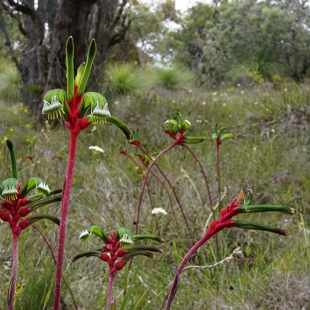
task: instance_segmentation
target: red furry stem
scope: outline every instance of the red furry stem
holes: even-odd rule
[[[211,227],[211,224],[210,227],[205,235],[193,246],[185,256],[181,262],[177,270],[170,290],[166,307],[166,310],[170,310],[172,302],[177,292],[181,274],[185,266],[191,257],[196,253],[199,248],[218,232],[224,228],[226,227],[222,226]]]
[[[31,226],[40,234],[40,235],[44,241],[47,246],[50,253],[55,264],[56,266],[56,259],[52,248],[49,242],[45,236],[39,228],[38,228],[34,225]],[[77,305],[70,286],[69,285],[64,276],[63,275],[63,280],[71,296],[74,306],[75,309],[78,310],[78,306]]]
[[[198,164],[200,168],[202,174],[205,181],[206,187],[207,187],[208,197],[210,205],[211,212],[213,213],[213,209],[212,208],[213,206],[212,197],[209,184],[208,178],[206,173],[201,163],[193,151],[185,144],[184,147],[188,150],[191,155],[195,160]]]
[[[14,309],[14,305],[16,286],[18,270],[18,234],[16,234],[12,232],[13,248],[13,256],[12,273],[12,277],[10,285],[9,297],[8,306],[8,310],[12,310]]]
[[[218,194],[219,210],[219,214],[220,216],[221,208],[221,203],[220,205],[221,199],[221,182],[220,165],[220,149],[221,141],[219,136],[216,140],[216,165],[217,169],[218,187]]]
[[[67,170],[64,185],[63,192],[63,196],[61,209],[60,224],[58,242],[58,251],[56,269],[55,280],[54,293],[53,306],[52,310],[59,310],[60,308],[61,287],[63,266],[64,260],[64,255],[66,234],[67,218],[70,196],[71,189],[72,185],[72,181],[74,169],[76,150],[78,134],[71,130],[70,131],[70,145]]]
[[[186,226],[189,232],[190,232],[188,222],[183,209],[179,198],[173,186],[170,181],[164,173],[157,164],[156,162],[158,158],[170,150],[175,146],[180,144],[180,140],[175,140],[173,144],[156,156],[156,157],[152,162],[148,168],[148,169],[144,177],[144,180],[146,180],[148,176],[148,175],[151,171],[151,168],[154,164],[160,173],[164,178],[170,187],[179,207]],[[142,151],[148,158],[152,160],[151,156],[138,144],[133,144],[138,147],[138,149]],[[139,215],[140,205],[142,202],[142,197],[144,189],[145,186],[142,186],[142,191],[141,191],[139,204],[138,211],[138,217]],[[135,233],[139,232],[138,231],[137,225]],[[177,224],[178,225],[177,221],[175,216],[176,225]],[[173,211],[173,207],[171,203],[172,209]]]
[[[110,310],[111,308],[112,301],[113,297],[113,283],[115,272],[112,272],[113,266],[110,266],[109,279],[108,286],[107,299],[106,310]]]
[[[136,224],[136,228],[135,232],[137,235],[138,231],[140,218],[140,213],[143,197],[144,192],[147,182],[148,176],[152,167],[155,165],[156,165],[156,161],[163,155],[167,152],[174,148],[176,146],[180,144],[180,142],[179,140],[175,140],[172,144],[157,155],[151,163],[148,168],[145,174],[140,195],[138,208],[137,215]],[[182,209],[181,210],[182,214],[185,221],[185,223],[189,232],[190,232],[188,223],[184,213]],[[141,148],[138,145],[139,149]]]

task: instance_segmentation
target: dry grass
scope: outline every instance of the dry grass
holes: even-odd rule
[[[210,135],[216,123],[227,127],[234,133],[235,139],[223,144],[221,151],[222,183],[227,189],[223,204],[231,200],[240,190],[249,187],[254,191],[255,203],[275,203],[293,206],[298,210],[295,217],[262,214],[251,218],[257,222],[275,225],[289,230],[293,236],[287,238],[249,231],[223,231],[218,238],[219,249],[217,253],[215,240],[206,246],[192,259],[191,264],[211,264],[227,256],[239,244],[244,252],[244,258],[233,264],[203,271],[188,270],[183,274],[173,309],[308,309],[310,305],[309,260],[308,226],[310,214],[308,206],[310,198],[309,185],[310,177],[309,154],[310,94],[308,85],[299,86],[291,85],[287,91],[241,90],[218,90],[212,93],[194,92],[187,94],[174,92],[164,98],[118,98],[118,104],[110,102],[111,113],[125,121],[133,130],[139,128],[141,140],[151,152],[160,150],[171,142],[161,129],[165,119],[173,117],[176,108],[184,114],[191,111],[192,133],[199,135]],[[104,307],[107,275],[105,267],[98,259],[81,260],[72,265],[69,261],[70,257],[90,248],[100,246],[94,238],[91,245],[82,243],[77,239],[83,228],[91,224],[99,225],[109,231],[123,225],[133,229],[142,181],[131,162],[118,152],[125,148],[134,153],[134,148],[127,145],[121,133],[111,126],[98,127],[80,135],[69,219],[65,274],[73,290],[80,309],[100,309]],[[129,285],[133,288],[126,309],[159,309],[164,301],[176,267],[192,243],[189,233],[186,229],[176,203],[172,203],[178,221],[174,218],[167,194],[156,180],[151,178],[149,183],[154,204],[167,210],[168,215],[159,219],[159,230],[165,240],[164,253],[153,261],[142,258],[135,260],[130,273]],[[31,175],[39,174],[46,178],[51,188],[62,186],[67,153],[68,136],[64,129],[55,130],[45,127],[43,131],[35,132],[24,124],[24,115],[18,118],[12,109],[6,109],[2,102],[1,109],[8,124],[0,124],[1,140],[6,136],[14,142],[19,160],[20,178],[25,181]],[[169,153],[159,163],[176,189],[190,224],[191,234],[200,237],[211,210],[206,199],[206,190],[198,167],[186,151],[180,147]],[[46,297],[47,288],[35,287],[30,281],[34,275],[50,284],[51,275],[43,272],[49,266],[53,266],[48,250],[35,231],[30,228],[22,234],[19,281],[25,283],[25,288],[17,298],[17,309],[31,309],[21,301],[29,299],[29,293]],[[6,225],[0,225],[0,232],[3,237],[1,243],[0,289],[1,293],[0,308],[4,308],[6,291],[9,280],[11,254],[10,235]],[[207,170],[213,195],[216,201],[215,147],[210,140],[201,145],[192,147]],[[141,218],[141,231],[158,232],[150,213],[150,206],[145,195]],[[9,178],[9,155],[2,143],[2,159],[0,163],[0,179]],[[57,234],[57,228],[43,221],[39,225],[55,249]],[[121,304],[124,285],[124,274],[120,273],[115,282],[115,293],[118,308]],[[106,151],[102,154],[94,154],[87,148],[91,145],[98,145]],[[64,288],[64,301],[68,309],[73,309],[70,296]],[[41,211],[57,214],[60,206],[52,206]],[[136,302],[148,290],[139,307],[135,308]],[[26,158],[33,155],[34,165]],[[25,122],[31,124],[31,117]]]

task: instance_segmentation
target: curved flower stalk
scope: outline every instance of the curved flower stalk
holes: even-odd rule
[[[6,142],[10,152],[11,157],[12,177],[4,180],[0,185],[0,219],[3,221],[8,223],[11,229],[13,244],[13,254],[12,275],[9,293],[8,308],[10,310],[14,309],[14,305],[18,267],[18,238],[22,230],[26,229],[30,225],[37,221],[45,218],[50,220],[59,225],[59,219],[50,215],[37,215],[27,217],[31,212],[44,205],[59,201],[61,200],[61,190],[57,190],[51,191],[43,179],[38,177],[31,177],[23,187],[18,178],[15,150],[11,141],[7,140]]]
[[[60,89],[52,89],[45,94],[44,99],[43,114],[47,115],[48,119],[62,119],[70,132],[70,141],[67,170],[65,179],[61,211],[61,219],[58,240],[58,251],[55,280],[53,307],[54,310],[59,310],[60,306],[60,302],[61,286],[66,234],[67,218],[75,161],[77,139],[80,132],[86,129],[92,124],[105,124],[109,122],[115,125],[122,130],[128,141],[132,141],[132,134],[128,127],[119,119],[111,115],[106,100],[101,94],[94,92],[85,92],[85,90],[96,52],[96,43],[94,39],[90,42],[86,62],[80,65],[74,78],[74,45],[73,38],[69,37],[66,44],[67,91]]]
[[[139,140],[135,139],[132,143],[138,148],[138,152],[133,155],[137,156],[143,167],[147,170],[150,163],[155,157],[157,153],[148,154],[148,153],[140,144]],[[173,205],[172,198],[168,188],[163,180],[161,180],[159,176],[152,171],[150,171],[153,177],[162,185],[164,189],[167,194],[176,224],[178,225],[177,219]],[[178,196],[175,190],[170,181],[157,164],[156,166],[158,170],[165,180],[172,191],[174,196],[181,211],[183,215],[184,214],[182,206]],[[123,149],[120,153],[126,156],[133,162],[138,173],[144,178],[145,172],[139,164],[129,152]],[[139,223],[140,219],[140,214],[142,201],[140,196],[140,201],[138,206],[136,222]],[[147,190],[151,207],[153,210],[153,204],[149,186],[147,182],[146,184]],[[184,216],[184,221],[187,226],[188,224],[186,218]],[[136,232],[138,231],[139,225],[140,224],[136,224]],[[156,221],[156,227],[157,225],[157,219]]]
[[[166,307],[166,310],[169,310],[178,288],[182,271],[189,260],[197,251],[203,245],[213,236],[225,228],[229,228],[234,227],[246,229],[267,231],[285,236],[289,235],[288,231],[281,229],[250,222],[235,220],[231,219],[235,216],[242,213],[250,213],[273,212],[280,212],[292,215],[296,212],[293,208],[275,205],[251,205],[252,197],[252,193],[249,189],[249,197],[245,199],[243,191],[228,204],[221,212],[219,219],[211,222],[210,226],[203,237],[196,243],[184,257],[177,270],[170,290]]]
[[[94,256],[109,264],[109,276],[107,300],[106,310],[111,309],[112,299],[113,298],[112,294],[113,282],[115,274],[119,271],[123,269],[127,262],[136,256],[142,255],[153,259],[153,253],[162,253],[163,251],[156,247],[152,246],[134,245],[135,241],[146,240],[152,240],[158,242],[164,242],[159,236],[153,235],[134,235],[128,228],[122,227],[116,231],[112,231],[109,236],[98,226],[93,225],[86,228],[86,230],[82,232],[79,238],[86,241],[92,234],[98,236],[105,244],[99,249],[79,254],[72,258],[72,263],[83,257],[89,257]]]
[[[221,198],[221,183],[220,164],[220,147],[225,140],[234,138],[232,133],[224,133],[227,129],[226,127],[222,127],[219,131],[218,128],[218,124],[216,124],[215,127],[215,131],[212,135],[212,139],[215,140],[216,144],[216,165],[217,171],[218,191],[218,195],[219,215],[221,210],[220,204]]]
[[[176,118],[165,121],[164,126],[164,130],[168,135],[174,139],[173,143],[169,146],[157,154],[155,158],[148,154],[141,145],[139,141],[134,139],[131,143],[137,147],[143,154],[148,157],[141,158],[143,164],[147,169],[144,175],[144,179],[141,190],[140,195],[136,228],[136,232],[138,231],[139,223],[139,212],[142,202],[142,200],[147,182],[148,177],[151,172],[152,167],[155,165],[159,171],[163,176],[171,188],[176,199],[180,209],[186,226],[190,233],[189,225],[179,199],[172,185],[157,164],[157,160],[166,153],[171,150],[176,146],[180,145],[186,148],[194,158],[199,165],[206,184],[210,206],[212,210],[212,199],[207,176],[202,166],[202,165],[198,159],[188,146],[188,144],[197,144],[209,139],[205,137],[188,136],[186,132],[190,129],[191,125],[190,121],[188,120],[189,114],[185,119],[178,110],[176,113]]]

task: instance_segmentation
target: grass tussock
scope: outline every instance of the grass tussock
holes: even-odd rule
[[[251,188],[254,193],[254,202],[280,204],[295,207],[297,212],[295,216],[267,215],[252,216],[253,221],[288,229],[292,235],[288,238],[250,231],[234,230],[222,232],[191,259],[191,265],[210,265],[228,256],[236,246],[241,246],[244,257],[229,265],[206,270],[187,270],[182,274],[180,287],[175,300],[174,309],[214,309],[306,309],[310,306],[308,272],[309,268],[310,170],[309,160],[310,94],[309,85],[283,85],[282,89],[267,91],[261,85],[255,89],[225,88],[209,92],[194,92],[175,91],[162,97],[152,95],[136,98],[122,98],[116,102],[110,102],[111,113],[124,121],[134,130],[139,129],[140,139],[150,153],[159,151],[172,142],[162,130],[164,121],[173,117],[177,108],[184,116],[190,111],[191,129],[189,134],[211,137],[215,124],[228,127],[235,139],[223,142],[220,156],[224,206],[242,189]],[[70,207],[65,271],[65,275],[73,291],[79,309],[102,309],[106,301],[106,285],[108,269],[97,259],[82,260],[70,265],[70,258],[78,253],[100,246],[95,237],[90,244],[83,243],[77,238],[85,226],[92,224],[99,225],[107,232],[125,225],[133,231],[142,179],[132,163],[119,152],[125,149],[132,153],[136,151],[113,126],[102,127],[96,126],[81,134],[77,152],[77,163]],[[191,236],[202,236],[210,213],[205,186],[198,166],[181,146],[168,154],[158,162],[171,181],[178,194],[189,223],[190,233],[186,229],[181,214],[174,200],[172,209],[169,199],[169,195],[155,178],[150,178],[149,183],[154,207],[161,207],[169,212],[155,223],[151,214],[151,209],[146,196],[143,201],[140,226],[141,232],[159,233],[165,241],[163,247],[164,253],[153,260],[138,257],[129,273],[127,309],[159,309],[165,300],[167,292],[177,266],[192,244]],[[0,123],[1,145],[0,175],[2,180],[9,176],[9,156],[4,143],[6,137],[13,141],[17,152],[21,180],[27,180],[30,174],[45,177],[51,188],[62,187],[68,149],[68,133],[62,128],[55,129],[47,124],[39,131],[32,130],[33,120],[20,105],[8,106],[1,101],[1,112],[7,123]],[[44,272],[47,265],[54,267],[46,245],[34,229],[29,228],[22,233],[19,282],[26,285],[17,297],[16,309],[39,309],[44,301],[49,305],[48,294],[53,277]],[[5,307],[11,258],[10,235],[5,225],[0,225],[1,240],[0,293],[0,309]],[[213,199],[217,201],[216,158],[214,141],[209,139],[202,144],[191,147],[206,168],[210,182]],[[38,224],[55,250],[57,229],[51,224],[43,221]],[[115,279],[115,295],[117,308],[123,303],[123,293],[125,282],[125,272]],[[63,304],[73,310],[73,304],[68,289],[64,288]],[[57,215],[59,211],[59,204],[45,208],[47,213]],[[87,148],[96,145],[101,147],[105,153],[95,153]],[[28,294],[40,296],[36,299],[30,298]]]

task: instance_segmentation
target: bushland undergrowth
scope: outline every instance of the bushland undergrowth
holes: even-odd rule
[[[206,305],[211,309],[287,309],[308,307],[310,284],[307,274],[309,267],[309,181],[309,158],[310,90],[307,85],[288,85],[280,90],[266,92],[262,89],[244,90],[238,88],[231,90],[222,89],[209,93],[194,90],[190,92],[172,92],[165,97],[157,97],[154,93],[146,98],[132,97],[121,97],[109,102],[111,109],[134,130],[139,129],[139,136],[150,152],[155,152],[169,144],[168,136],[163,133],[162,125],[177,109],[184,114],[191,110],[192,131],[197,135],[211,135],[215,124],[228,127],[236,138],[223,144],[221,154],[223,205],[227,204],[240,189],[253,188],[255,204],[270,203],[288,205],[296,208],[297,216],[289,217],[273,214],[266,218],[260,215],[249,216],[258,221],[290,230],[292,236],[285,239],[271,234],[237,230],[224,231],[202,248],[189,262],[194,265],[209,265],[229,255],[237,245],[241,247],[244,257],[229,265],[225,265],[208,270],[187,270],[183,274],[173,309],[205,309]],[[71,286],[80,309],[102,309],[106,303],[106,283],[108,279],[108,272],[99,261],[90,259],[70,264],[70,257],[99,245],[92,239],[90,245],[82,244],[78,238],[82,230],[91,223],[116,227],[132,225],[133,231],[142,179],[132,163],[118,152],[128,147],[119,132],[112,126],[101,127],[97,126],[81,135],[77,153],[77,163],[73,183],[70,212],[68,220],[68,235],[64,273]],[[133,281],[130,285],[130,297],[126,309],[159,309],[164,302],[175,271],[191,244],[179,211],[176,222],[162,187],[152,179],[152,196],[156,207],[164,208],[169,213],[159,219],[160,234],[165,240],[164,253],[157,257],[155,262],[138,257],[130,271]],[[66,164],[67,150],[67,134],[63,128],[54,129],[52,125],[46,125],[39,132],[32,129],[33,121],[19,105],[8,107],[1,102],[2,116],[8,121],[0,124],[1,139],[9,138],[13,141],[18,154],[19,178],[25,179],[32,174],[46,176],[51,188],[62,184]],[[18,284],[21,288],[16,297],[16,309],[41,309],[45,303],[48,310],[51,306],[52,272],[46,272],[46,266],[54,265],[48,249],[35,229],[29,228],[26,234],[20,236],[20,255]],[[206,203],[206,191],[197,165],[183,148],[178,148],[159,160],[160,165],[176,187],[193,232],[200,236],[206,224],[206,219],[209,213]],[[6,225],[1,225],[0,308],[4,308],[11,264],[11,254],[10,235],[4,233]],[[208,170],[212,192],[216,193],[215,145],[211,140],[192,148]],[[142,207],[140,227],[141,232],[157,231],[152,218],[150,206],[146,202]],[[55,250],[57,241],[57,229],[47,221],[38,224]],[[3,142],[2,149],[3,158],[0,162],[0,176],[4,179],[9,173],[9,155]],[[124,285],[124,274],[118,273],[114,286],[114,292],[121,302]],[[64,286],[62,304],[73,310],[72,298]],[[93,152],[88,148],[95,145],[102,147],[105,153]],[[49,206],[48,213],[57,214],[59,206]],[[33,285],[41,282],[45,285]]]

